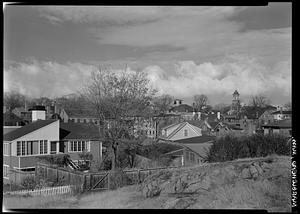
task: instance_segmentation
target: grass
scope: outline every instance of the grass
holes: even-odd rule
[[[29,196],[4,196],[3,199],[3,204],[4,208],[8,210],[11,209],[35,209],[60,208],[72,208],[77,201],[77,199],[75,196],[65,195],[57,195],[55,196],[37,196],[33,197]]]
[[[187,196],[193,198],[196,202],[187,208],[202,209],[265,209],[269,211],[291,212],[290,169],[291,165],[289,157],[275,156],[276,161],[272,163],[272,170],[265,172],[264,176],[257,180],[250,180],[238,179],[233,183],[229,183],[217,185],[210,191],[196,195]],[[18,209],[35,208],[39,209],[48,208],[63,208],[96,209],[152,209],[164,208],[166,202],[174,200],[171,196],[164,195],[152,198],[144,198],[138,188],[138,186],[133,185],[109,191],[101,192],[90,192],[77,197],[73,196],[60,196],[38,197],[4,197],[3,203],[6,209],[13,208]],[[208,174],[216,167],[219,168],[232,163],[223,163],[219,164],[211,164],[215,167],[208,166]],[[253,162],[254,159],[248,158],[235,161],[236,164],[243,164],[243,162]],[[200,168],[189,168],[193,170],[204,170]],[[255,158],[256,161],[261,158]]]

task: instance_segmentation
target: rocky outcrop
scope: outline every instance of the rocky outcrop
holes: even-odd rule
[[[234,182],[238,179],[251,179],[256,180],[260,178],[263,174],[271,168],[270,159],[267,160],[249,161],[245,163],[244,162],[238,163],[229,163],[207,164],[201,166],[190,168],[185,168],[173,170],[163,170],[159,172],[148,177],[141,185],[141,189],[143,196],[148,197],[152,197],[165,194],[186,194],[205,193],[205,191],[208,191],[218,185],[228,184]]]

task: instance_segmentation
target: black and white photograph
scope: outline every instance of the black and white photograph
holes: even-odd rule
[[[269,212],[291,212],[297,207],[296,142],[292,132],[292,2],[268,2],[264,5],[240,6],[128,5],[26,5],[3,2],[3,193],[2,208],[3,212],[33,209],[186,209],[211,210],[265,210]]]

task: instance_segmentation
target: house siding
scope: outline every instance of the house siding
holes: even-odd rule
[[[42,155],[38,156],[20,156],[20,168],[22,168],[35,167],[38,161],[39,163],[40,161],[41,160],[37,157],[42,157]]]
[[[4,156],[3,159],[3,164],[10,165],[10,163],[12,167],[19,167],[19,158],[17,157],[11,156],[11,160],[10,162],[10,157],[8,156]]]
[[[59,120],[56,121],[46,126],[34,131],[19,138],[15,140],[14,139],[14,143],[17,141],[27,141],[42,140],[55,141],[59,141]],[[49,145],[48,145],[49,147],[51,146]],[[16,149],[15,152],[16,154]],[[50,151],[50,148],[49,149]]]
[[[190,126],[186,125],[178,131],[175,135],[170,138],[170,140],[177,140],[189,138],[194,137],[200,136],[202,135],[198,133],[193,130]],[[188,130],[188,136],[184,136],[184,131],[185,129]]]

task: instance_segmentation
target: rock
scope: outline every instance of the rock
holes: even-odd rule
[[[249,169],[251,176],[251,177],[255,179],[258,178],[259,174],[255,166],[251,165]]]
[[[220,174],[220,170],[219,169],[215,169],[211,174],[213,176],[218,176]]]
[[[252,177],[251,176],[249,168],[244,168],[241,173],[241,177],[244,179],[248,179]]]
[[[165,204],[163,208],[166,209],[173,209],[177,203],[180,199],[176,198],[173,198],[169,199],[169,200],[165,202]]]
[[[271,164],[265,163],[267,162],[262,162],[261,167],[263,171],[269,170],[271,168]]]
[[[262,175],[263,174],[263,170],[256,161],[253,165],[255,166],[257,170],[259,175]]]
[[[224,170],[226,174],[226,176],[230,181],[234,178],[237,177],[237,173],[235,171],[235,167],[232,165],[225,167]]]
[[[209,176],[205,176],[202,181],[201,184],[201,188],[207,190],[210,188],[212,183],[211,182],[211,178]]]

